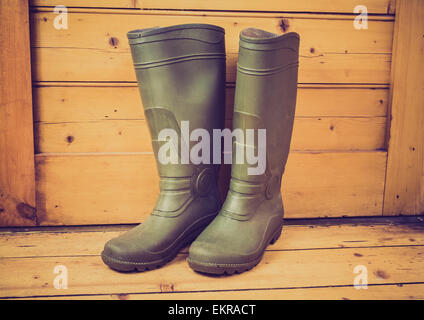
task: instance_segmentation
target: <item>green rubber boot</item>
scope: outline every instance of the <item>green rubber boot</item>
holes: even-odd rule
[[[121,271],[142,271],[160,267],[174,258],[180,249],[192,242],[220,211],[221,203],[217,185],[217,165],[212,164],[212,155],[206,155],[199,164],[193,164],[187,152],[198,143],[189,135],[189,131],[201,127],[204,133],[212,135],[212,129],[222,129],[224,124],[225,98],[225,51],[224,30],[217,26],[202,24],[187,24],[168,27],[136,30],[129,32],[128,36],[145,115],[150,131],[159,177],[159,197],[151,215],[143,223],[120,236],[106,243],[102,256],[103,262],[113,269]]]
[[[295,111],[298,72],[299,36],[295,33],[288,33],[281,36],[256,29],[251,28],[241,31],[237,71],[237,76],[233,124],[233,133],[238,127],[247,133],[246,129],[255,129],[256,141],[249,143],[233,142],[233,159],[230,186],[226,200],[219,214],[190,246],[188,260],[190,267],[196,271],[214,274],[228,274],[239,273],[249,270],[259,263],[268,244],[276,242],[282,231],[284,211],[281,193],[281,181],[289,151]],[[249,149],[254,150],[262,158],[266,157],[264,169],[260,170],[259,165],[246,163],[237,165],[235,158],[237,148],[241,145],[247,154]],[[260,146],[258,129],[266,129],[266,149]]]

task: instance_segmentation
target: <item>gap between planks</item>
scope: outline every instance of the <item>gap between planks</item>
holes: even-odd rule
[[[158,0],[149,2],[149,0],[118,0],[108,1],[107,6],[100,6],[97,0],[71,1],[63,0],[59,3],[69,7],[82,8],[92,7],[101,8],[107,8],[111,9],[115,8],[136,9],[150,10],[154,9],[167,10],[165,9],[176,10],[209,11],[275,12],[292,12],[315,13],[331,13],[352,14],[352,9],[358,4],[352,0],[339,2],[335,5],[334,1],[316,1],[313,3],[307,0],[302,0],[294,2],[290,0],[276,1],[268,1],[265,8],[264,4],[253,0],[238,0],[232,1],[230,5],[228,1],[222,0],[212,2],[214,3],[185,0],[179,2]],[[369,14],[395,14],[395,0],[367,0],[364,4],[367,6]],[[50,7],[56,5],[58,2],[54,0],[31,0],[30,5],[36,7]]]
[[[43,152],[35,154],[36,158],[49,157],[62,156],[60,157],[77,156],[109,156],[132,155],[153,155],[153,152],[147,151],[149,152]],[[387,150],[317,150],[296,150],[290,153],[303,154],[323,154],[328,153],[335,154],[339,153],[340,154],[351,154],[368,153],[372,153],[387,154]]]
[[[366,291],[354,289],[352,285],[321,286],[309,287],[251,289],[188,291],[143,293],[133,292],[129,293],[95,294],[55,295],[20,297],[6,297],[10,299],[24,300],[28,299],[47,300],[71,300],[75,299],[80,300],[171,300],[231,300],[237,299],[248,300],[277,300],[281,299],[312,300],[342,299],[340,300],[363,299],[369,300],[375,298],[384,300],[399,299],[424,299],[424,282],[416,282],[412,283],[391,283],[379,285],[377,284],[370,284]],[[419,293],[413,296],[410,291]]]
[[[114,14],[137,15],[161,15],[194,16],[225,17],[238,17],[261,18],[282,18],[282,14],[286,18],[310,19],[313,20],[317,19],[324,20],[352,20],[359,14],[323,13],[288,12],[275,12],[257,11],[253,12],[241,11],[229,11],[195,10],[184,10],[150,9],[146,10],[128,9],[89,8],[82,8],[68,7],[68,13]],[[368,16],[368,21],[386,21],[393,22],[395,18],[393,14],[370,14]],[[31,7],[31,11],[35,13],[46,12],[52,12],[55,7]]]
[[[126,81],[122,82],[116,81],[33,81],[33,87],[78,87],[82,86],[91,87],[138,87],[137,82],[135,81]],[[387,84],[375,83],[299,83],[297,88],[336,89],[388,89],[391,87]],[[235,87],[235,82],[227,82],[226,85],[227,88]]]

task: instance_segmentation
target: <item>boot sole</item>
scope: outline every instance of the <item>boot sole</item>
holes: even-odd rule
[[[188,258],[187,259],[189,266],[195,271],[208,274],[221,275],[228,274],[226,275],[239,274],[248,271],[255,267],[262,259],[266,249],[268,245],[273,244],[278,240],[281,235],[283,226],[282,224],[273,235],[265,242],[266,244],[263,249],[259,257],[254,260],[245,263],[235,264],[223,264],[208,262],[193,261],[192,259]]]
[[[202,228],[198,228],[194,231],[193,231],[183,239],[181,241],[165,258],[159,259],[154,261],[144,262],[135,262],[122,260],[110,257],[105,254],[104,251],[101,253],[101,257],[104,263],[112,269],[122,272],[142,272],[156,269],[161,267],[173,260],[179,252],[182,249],[188,245],[196,239],[198,235],[202,232],[205,226],[200,227]]]
[[[156,269],[163,266],[169,262],[174,259],[178,252],[174,253],[169,257],[165,259],[155,261],[147,263],[137,262],[131,262],[112,258],[106,255],[102,251],[101,257],[104,263],[114,270],[122,272],[142,272]]]
[[[148,262],[136,262],[126,261],[110,257],[104,254],[103,251],[101,255],[103,262],[111,268],[118,271],[125,272],[142,272],[156,269],[161,267],[173,260],[182,248],[183,248],[192,242],[198,235],[188,237],[178,246],[166,257],[162,259],[157,260]]]

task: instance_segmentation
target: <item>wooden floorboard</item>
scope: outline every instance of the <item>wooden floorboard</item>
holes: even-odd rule
[[[368,225],[350,225],[294,225],[286,226],[283,230],[282,240],[278,241],[275,245],[268,247],[268,250],[290,250],[373,247],[384,246],[406,246],[420,244],[424,244],[424,228],[416,227],[416,224],[389,225],[372,224]],[[112,227],[98,231],[90,230],[72,232],[71,229],[56,229],[56,231],[32,232],[6,232],[0,233],[0,257],[5,258],[32,257],[58,257],[92,255],[99,255],[106,241],[130,229],[133,226],[124,226],[117,229]],[[187,247],[181,251],[187,253]]]
[[[365,290],[358,290],[351,286],[298,288],[254,290],[220,291],[175,292],[167,293],[166,292],[149,294],[143,293],[132,293],[89,295],[77,295],[18,298],[20,300],[28,299],[35,300],[232,300],[236,299],[245,300],[321,300],[325,299],[338,300],[398,300],[415,299],[420,300],[424,299],[424,283],[416,284],[404,284],[374,285],[370,286]]]
[[[171,263],[160,269],[143,273],[118,273],[104,266],[99,255],[105,242],[123,232],[132,226],[115,226],[96,228],[57,228],[32,231],[28,229],[20,232],[5,230],[0,232],[0,298],[63,299],[424,299],[424,223],[418,219],[413,223],[401,223],[337,224],[338,218],[327,224],[313,224],[287,225],[280,240],[274,245],[269,247],[258,267],[249,272],[233,276],[206,276],[192,271],[186,262],[187,248],[183,249]],[[58,289],[54,287],[55,276],[54,270],[57,265],[65,266],[68,274],[68,289]],[[359,273],[354,272],[357,265],[367,271],[367,289],[355,289],[354,282]]]

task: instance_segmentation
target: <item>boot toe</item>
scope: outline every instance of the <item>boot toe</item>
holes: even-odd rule
[[[192,243],[189,249],[189,260],[200,263],[205,264],[233,264],[242,263],[245,257],[241,254],[236,252],[227,246],[221,245],[214,243],[196,241]]]
[[[110,240],[105,244],[104,249],[102,255],[115,260],[123,262],[144,264],[145,263],[149,263],[160,259],[163,256],[150,250],[147,247],[141,243],[138,243],[134,241],[130,241],[119,237]]]
[[[105,244],[104,249],[102,255],[103,255],[109,258],[122,261],[133,261],[135,257],[134,256],[130,247],[132,247],[126,243],[115,238],[115,239],[110,240]]]

